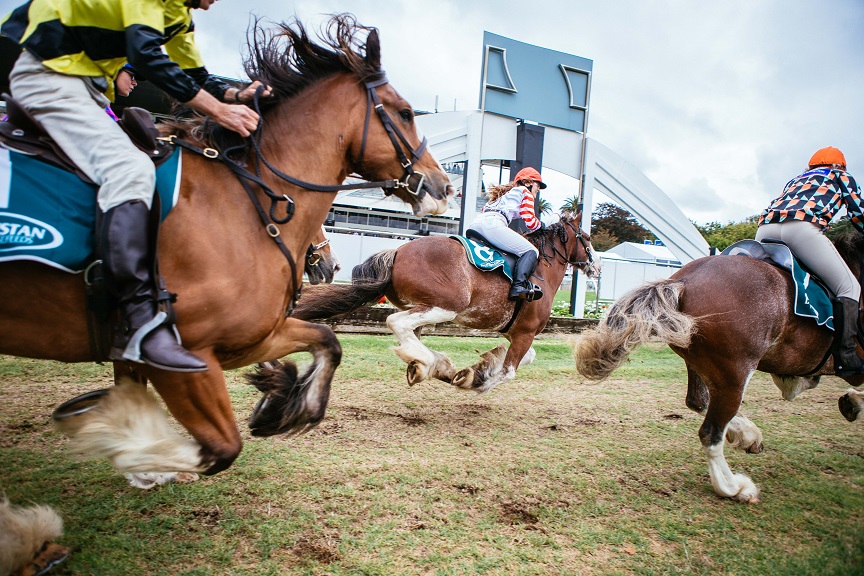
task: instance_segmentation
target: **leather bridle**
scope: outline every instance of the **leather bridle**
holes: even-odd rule
[[[221,161],[233,172],[247,193],[261,220],[267,233],[279,247],[291,267],[293,295],[286,311],[286,316],[290,315],[300,295],[295,259],[281,238],[281,232],[278,225],[291,221],[295,211],[294,200],[287,194],[277,194],[262,178],[262,165],[279,179],[309,191],[330,193],[344,190],[382,188],[387,196],[402,188],[419,200],[425,196],[425,174],[414,169],[414,165],[426,151],[428,140],[424,137],[419,147],[414,149],[392,120],[381,102],[376,89],[388,83],[386,75],[383,71],[374,79],[364,82],[367,95],[367,104],[359,159],[358,164],[362,163],[367,141],[372,109],[374,108],[392,144],[403,169],[403,176],[397,180],[369,181],[337,185],[325,185],[307,182],[286,174],[271,164],[261,150],[261,142],[264,126],[263,116],[260,109],[260,96],[265,87],[259,86],[254,94],[253,106],[259,116],[259,123],[252,135],[241,144],[221,151],[211,148],[200,148],[173,135],[160,139],[208,158]],[[252,148],[254,160],[254,172],[249,171],[244,162],[232,160],[231,153],[247,151]],[[265,210],[254,191],[250,183],[258,186],[270,200],[269,210]],[[277,208],[282,202],[286,202],[284,218],[277,216]],[[411,159],[403,152],[402,145],[410,151]]]

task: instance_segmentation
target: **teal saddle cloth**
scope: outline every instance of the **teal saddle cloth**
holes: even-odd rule
[[[507,278],[512,282],[513,278],[513,258],[508,256],[492,247],[486,244],[475,241],[477,240],[456,235],[451,235],[449,237],[460,242],[464,248],[469,262],[477,268],[484,271],[493,271],[500,268]]]
[[[97,187],[83,181],[74,174],[46,163],[32,156],[0,147],[0,262],[16,260],[32,260],[69,272],[81,272],[94,258],[94,233],[97,210]],[[170,158],[156,169],[156,188],[161,201],[161,220],[165,218],[176,203],[179,195],[182,158],[178,149]]]
[[[726,248],[720,255],[744,255],[771,263],[790,272],[795,284],[795,290],[794,313],[798,316],[814,319],[820,325],[834,330],[833,309],[830,295],[822,285],[818,283],[810,273],[805,270],[794,256],[787,245],[780,243],[761,243],[754,240],[742,240]]]

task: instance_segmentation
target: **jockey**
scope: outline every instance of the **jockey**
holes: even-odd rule
[[[788,182],[783,191],[760,216],[756,240],[771,239],[785,242],[802,264],[824,281],[837,297],[834,301],[835,344],[833,351],[836,375],[840,376],[864,374],[864,363],[857,353],[855,339],[858,325],[861,285],[830,240],[824,235],[833,217],[844,207],[854,227],[864,233],[864,214],[860,189],[854,179],[846,170],[846,160],[841,151],[830,146],[817,151],[810,159],[807,171]]]
[[[516,255],[518,259],[515,265],[514,278],[508,297],[511,300],[525,299],[534,300],[542,298],[542,290],[529,280],[534,272],[538,261],[539,250],[523,236],[509,227],[511,219],[522,218],[529,233],[542,230],[546,227],[535,214],[535,198],[540,189],[547,188],[538,171],[530,167],[526,167],[518,172],[512,183],[491,188],[489,193],[490,199],[469,228],[479,233],[497,248]]]
[[[223,126],[246,137],[257,127],[258,115],[246,105],[233,105],[252,100],[258,81],[243,90],[228,86],[206,72],[194,41],[191,8],[208,9],[216,0],[165,0],[154,2],[115,0],[84,2],[73,0],[30,0],[0,21],[0,33],[18,43],[23,49],[9,77],[12,96],[23,106],[88,177],[98,185],[97,251],[120,304],[123,321],[116,332],[110,355],[111,360],[141,362],[166,370],[185,372],[206,371],[208,364],[182,347],[170,316],[157,302],[166,298],[168,291],[158,289],[154,271],[153,239],[148,229],[149,213],[155,186],[155,167],[148,157],[135,147],[123,131],[105,112],[115,93],[114,82],[127,62],[162,90]]]

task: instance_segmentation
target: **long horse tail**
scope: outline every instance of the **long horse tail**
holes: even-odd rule
[[[11,505],[4,496],[0,496],[0,574],[24,573],[24,569],[39,553],[45,544],[61,536],[63,532],[63,521],[51,507],[39,505],[20,507]]]
[[[638,345],[650,341],[658,341],[682,348],[688,347],[696,327],[695,319],[679,311],[679,297],[685,285],[679,281],[661,280],[646,284],[624,295],[613,304],[597,326],[580,334],[575,340],[573,352],[578,372],[588,379],[599,381],[604,379],[622,364]]]
[[[352,283],[311,286],[303,290],[303,294],[292,314],[293,318],[309,321],[327,319],[339,314],[351,312],[363,306],[378,300],[391,285],[392,271],[396,254],[396,249],[380,251],[352,269]]]

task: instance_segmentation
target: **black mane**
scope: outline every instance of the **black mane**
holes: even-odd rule
[[[255,20],[247,34],[249,56],[244,60],[244,69],[251,80],[259,80],[273,89],[272,97],[260,102],[262,113],[283,101],[296,95],[315,82],[338,73],[350,72],[363,81],[375,80],[383,75],[380,64],[380,47],[377,28],[359,25],[353,15],[344,13],[332,16],[317,35],[320,43],[314,42],[303,25],[295,19],[287,23],[278,23],[271,29],[264,29],[259,18]],[[190,138],[222,150],[240,142],[239,136],[218,126],[215,122],[195,113],[187,114],[186,118],[165,122],[166,131],[184,138]]]

